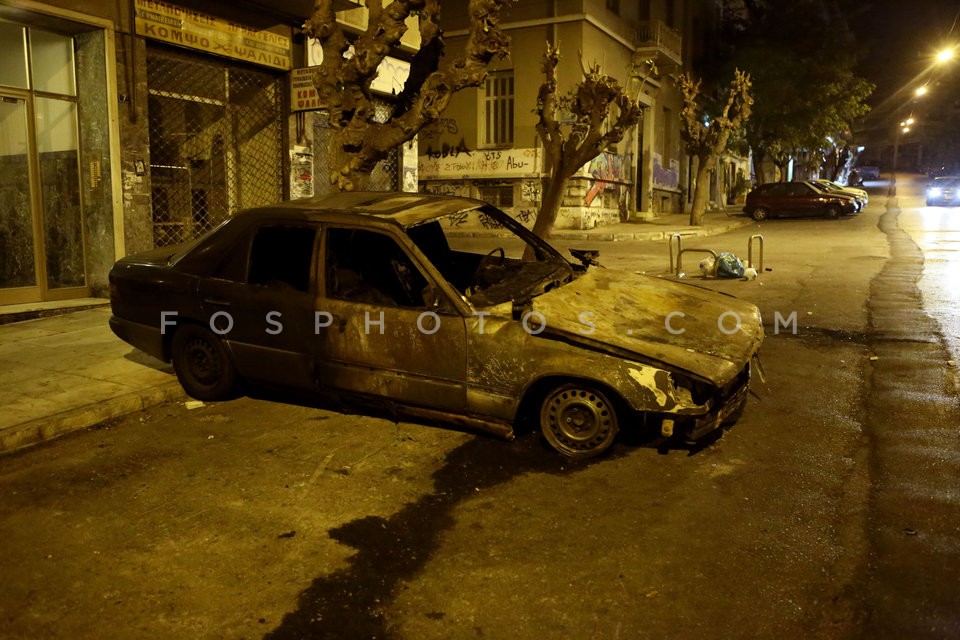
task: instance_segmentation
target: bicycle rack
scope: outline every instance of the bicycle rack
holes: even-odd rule
[[[759,273],[763,273],[764,241],[763,236],[759,234],[755,234],[750,237],[748,241],[748,254],[747,261],[749,267],[753,267]],[[753,243],[755,239],[759,240],[759,261],[755,264],[753,260]]]
[[[717,259],[719,255],[714,250],[708,249],[688,248],[684,250],[683,245],[682,235],[678,233],[674,233],[668,237],[668,248],[670,260],[670,272],[679,277],[682,269],[682,257],[685,252],[707,253]],[[759,234],[755,234],[749,238],[747,249],[747,266],[755,268],[759,274],[763,271],[764,243],[763,236]],[[758,253],[759,259],[758,263],[754,264],[753,255],[754,240],[758,240]],[[674,253],[674,238],[676,241],[676,253]]]

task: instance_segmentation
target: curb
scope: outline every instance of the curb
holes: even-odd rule
[[[134,391],[99,402],[67,410],[51,416],[36,419],[0,430],[0,454],[6,454],[50,440],[74,431],[85,429],[99,424],[111,419],[120,417],[185,397],[183,389],[175,379],[140,391]]]

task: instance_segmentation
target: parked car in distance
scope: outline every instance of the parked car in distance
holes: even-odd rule
[[[856,187],[848,186],[843,186],[836,182],[824,179],[812,179],[809,182],[826,190],[850,195],[854,197],[858,204],[858,212],[862,210],[868,204],[869,198],[867,191]]]
[[[880,176],[880,170],[878,166],[869,165],[867,166],[859,166],[855,169],[859,174],[860,178],[863,180],[879,180]]]
[[[859,210],[856,200],[852,195],[836,192],[828,192],[806,181],[768,183],[758,186],[747,195],[743,210],[755,220],[759,221],[774,217],[822,216],[834,218],[855,213]]]
[[[596,267],[596,252],[570,251],[580,262],[572,262],[501,210],[478,200],[411,193],[357,192],[293,201],[238,213],[205,236],[186,245],[158,249],[119,260],[110,271],[111,327],[118,337],[163,361],[172,361],[178,379],[191,396],[208,401],[232,398],[246,381],[300,390],[357,406],[476,428],[510,439],[517,419],[528,414],[553,448],[570,457],[591,457],[609,448],[620,429],[648,427],[694,440],[735,420],[746,404],[752,364],[764,337],[759,312],[754,305],[689,284]],[[450,232],[469,218],[491,232],[467,239]]]
[[[934,178],[928,185],[926,189],[926,206],[955,206],[960,205],[960,177],[953,177],[943,176]]]

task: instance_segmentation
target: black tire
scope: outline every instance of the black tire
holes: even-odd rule
[[[193,324],[185,324],[180,327],[174,335],[171,347],[172,363],[178,379],[184,389],[190,396],[203,401],[212,401],[229,399],[235,396],[238,378],[236,370],[221,340],[207,328]]]
[[[769,218],[769,211],[764,207],[756,207],[751,213],[751,217],[756,221],[761,221],[765,220]]]
[[[563,455],[572,458],[590,458],[601,454],[613,444],[619,429],[619,418],[615,407],[604,393],[588,384],[576,382],[560,385],[546,394],[540,408],[540,425],[542,433],[550,445]]]
[[[825,209],[825,214],[827,218],[834,219],[839,218],[841,214],[841,210],[839,206],[835,205],[828,205]]]

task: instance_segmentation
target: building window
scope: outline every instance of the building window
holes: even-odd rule
[[[480,199],[501,209],[514,207],[514,197],[512,184],[484,183],[486,184],[477,184],[478,195]]]
[[[486,80],[483,95],[483,126],[481,146],[486,148],[510,146],[513,142],[514,114],[514,77],[512,71],[489,74]]]

